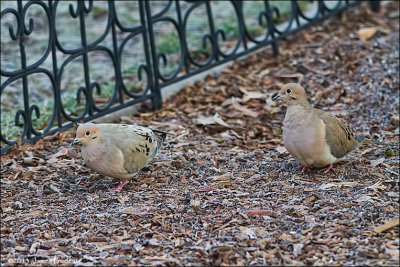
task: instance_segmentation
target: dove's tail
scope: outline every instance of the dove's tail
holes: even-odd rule
[[[154,128],[150,128],[153,132],[157,133],[161,133],[161,135],[163,138],[164,141],[166,139],[166,135],[175,135],[172,133],[166,132],[162,130]]]
[[[155,132],[157,132],[162,133],[160,135],[156,134],[154,134],[155,139],[156,143],[156,147],[153,153],[153,156],[155,156],[158,152],[162,145],[166,139],[166,133],[161,131],[157,131],[153,130]]]
[[[161,134],[159,135],[156,135],[161,138],[161,145],[166,139],[166,133],[161,132]]]

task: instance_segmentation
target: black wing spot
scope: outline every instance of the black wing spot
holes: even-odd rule
[[[140,149],[136,147],[137,152],[140,152]]]
[[[123,127],[127,127],[129,125],[125,124],[122,124]]]
[[[146,148],[146,149],[147,154],[150,150],[150,148]]]

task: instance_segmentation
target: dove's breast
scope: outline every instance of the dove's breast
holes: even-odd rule
[[[329,147],[326,141],[325,123],[319,119],[315,119],[311,113],[304,112],[298,113],[292,113],[289,108],[284,122],[283,137],[285,147],[292,156],[304,166],[309,167],[325,167],[335,162],[338,159],[332,155]]]
[[[124,168],[124,159],[123,154],[121,150],[115,147],[111,149],[113,150],[107,149],[104,151],[99,151],[98,146],[93,145],[89,145],[82,148],[82,156],[87,166],[95,171],[104,175],[119,179],[125,179],[130,178],[134,174],[128,174]]]

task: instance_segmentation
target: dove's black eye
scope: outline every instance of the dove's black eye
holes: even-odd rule
[[[292,90],[291,89],[287,89],[286,92],[288,94],[292,92]]]
[[[90,131],[86,131],[85,135],[88,136],[90,135]]]

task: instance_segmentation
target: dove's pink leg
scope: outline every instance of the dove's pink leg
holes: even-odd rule
[[[123,180],[122,183],[117,187],[112,189],[116,192],[120,192],[125,184],[128,183],[128,180]]]
[[[330,164],[329,167],[328,167],[324,169],[321,170],[325,173],[326,173],[330,170],[333,170],[333,164]]]
[[[303,171],[301,172],[305,172],[311,170],[307,167],[301,165],[295,168],[297,169],[301,169]]]

